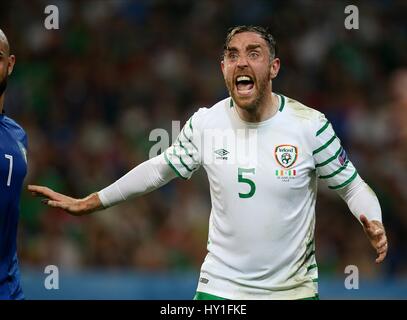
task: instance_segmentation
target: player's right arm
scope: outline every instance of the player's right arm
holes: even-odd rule
[[[150,192],[164,185],[176,177],[180,177],[184,179],[189,179],[192,175],[200,166],[200,155],[197,131],[194,120],[195,115],[188,120],[175,142],[161,154],[138,165],[118,180],[102,190],[81,199],[73,198],[54,191],[48,187],[33,185],[28,185],[28,190],[35,196],[45,197],[43,202],[51,207],[60,208],[73,215],[79,216],[88,214],[115,205],[128,199],[134,196],[140,196]]]
[[[73,215],[79,216],[88,214],[114,205],[126,200],[132,196],[139,196],[145,194],[162,186],[177,176],[164,160],[164,155],[162,154],[142,163],[134,168],[118,180],[113,183],[99,192],[93,193],[86,197],[81,199],[74,198],[64,195],[44,186],[29,185],[28,190],[35,196],[45,197],[43,202],[51,207],[60,208]]]

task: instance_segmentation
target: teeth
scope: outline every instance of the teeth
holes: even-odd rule
[[[237,79],[238,82],[243,81],[251,81],[251,78],[248,76],[239,76]]]

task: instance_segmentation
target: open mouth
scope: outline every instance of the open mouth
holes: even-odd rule
[[[237,90],[239,94],[246,95],[250,94],[254,87],[254,83],[253,79],[250,76],[246,75],[242,75],[244,76],[239,76],[237,77],[235,82]]]

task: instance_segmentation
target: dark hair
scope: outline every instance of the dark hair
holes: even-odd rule
[[[276,56],[277,52],[276,42],[274,38],[267,28],[266,28],[259,26],[254,26],[240,25],[242,26],[237,26],[233,27],[228,30],[224,45],[222,57],[223,60],[224,56],[224,55],[227,50],[229,46],[229,44],[233,37],[237,34],[245,32],[253,32],[259,34],[266,42],[268,46],[270,53],[271,60],[272,59]]]

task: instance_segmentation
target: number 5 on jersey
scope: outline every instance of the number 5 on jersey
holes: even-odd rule
[[[248,184],[250,188],[248,193],[239,193],[239,197],[242,198],[248,198],[252,197],[255,193],[256,189],[256,185],[255,185],[254,181],[248,178],[243,176],[243,174],[255,174],[255,168],[238,168],[238,182]]]

